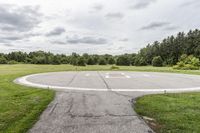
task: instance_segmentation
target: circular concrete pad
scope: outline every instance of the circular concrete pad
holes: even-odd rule
[[[80,72],[57,72],[45,73],[30,75],[16,79],[15,82],[21,84],[29,86],[44,88],[50,88],[60,90],[83,90],[106,91],[141,91],[145,92],[152,91],[196,91],[200,90],[200,76],[193,75],[179,74],[166,73],[144,72],[130,72],[110,71],[112,72],[103,71],[99,72],[95,71],[82,71]]]

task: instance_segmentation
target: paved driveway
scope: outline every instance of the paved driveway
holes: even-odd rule
[[[200,76],[195,76],[180,74],[157,73],[143,72],[89,72],[62,72],[38,74],[24,77],[17,79],[16,82],[22,84],[32,86],[47,88],[52,88],[57,91],[55,100],[51,102],[47,109],[44,111],[39,120],[29,132],[34,133],[148,133],[153,132],[145,123],[144,121],[137,116],[132,107],[135,98],[146,94],[170,92],[176,92],[200,90]]]

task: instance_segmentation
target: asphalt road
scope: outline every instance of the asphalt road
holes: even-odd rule
[[[15,82],[26,85],[46,88],[47,87],[57,90],[55,99],[42,114],[39,120],[29,132],[32,133],[149,133],[153,132],[142,119],[137,116],[132,107],[137,97],[147,94],[158,93],[182,91],[200,90],[200,76],[196,76],[180,74],[159,73],[141,72],[89,72],[62,72],[38,74],[24,77],[17,79]]]

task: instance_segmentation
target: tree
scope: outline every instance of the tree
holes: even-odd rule
[[[134,60],[134,65],[137,66],[146,66],[147,64],[146,60],[142,57],[139,55],[137,55]]]
[[[0,57],[0,64],[7,64],[7,61],[5,57],[1,56]]]
[[[55,55],[54,57],[53,55],[52,63],[53,65],[57,65],[61,64],[61,56],[57,55]]]
[[[27,54],[20,51],[16,52],[12,52],[7,55],[7,59],[10,60],[14,60],[18,62],[25,62],[25,60],[27,56]]]
[[[105,59],[104,58],[100,58],[99,61],[99,65],[106,65],[107,63]]]
[[[143,48],[141,48],[137,54],[126,54],[113,56],[109,54],[99,55],[96,54],[92,55],[85,53],[82,56],[76,53],[72,53],[71,55],[67,56],[63,54],[54,54],[50,52],[38,51],[28,53],[19,51],[17,52],[13,52],[6,54],[4,54],[0,53],[0,57],[4,57],[5,58],[7,62],[27,63],[40,64],[68,64],[77,65],[79,58],[79,57],[83,57],[86,63],[86,64],[90,65],[103,64],[112,64],[128,66],[131,65],[141,66],[148,65],[154,65],[153,62],[154,57],[158,57],[159,56],[163,61],[162,65],[167,66],[172,66],[180,62],[181,55],[185,54],[188,55],[192,55],[197,58],[199,59],[200,57],[200,30],[196,29],[197,30],[190,30],[188,33],[180,32],[175,36],[169,36],[165,38],[162,41],[158,42],[157,40]]]
[[[89,57],[87,61],[87,65],[95,65],[95,61],[94,61],[93,57]]]
[[[98,64],[99,62],[99,57],[100,59],[99,55],[92,55],[93,61],[94,59],[94,64]]]
[[[108,64],[112,65],[116,63],[115,62],[114,58],[110,57],[108,60]]]
[[[134,66],[135,65],[136,57],[133,57],[131,60],[131,65]]]
[[[77,60],[77,65],[80,66],[86,66],[86,63],[84,58],[83,57],[79,57]]]
[[[32,62],[34,64],[45,64],[45,57],[43,56],[36,56],[38,57],[33,57]]]
[[[159,56],[157,56],[153,58],[152,63],[153,66],[159,67],[163,66],[163,61],[161,57]]]
[[[78,58],[81,56],[76,53],[72,53],[72,55],[70,57],[70,64],[75,65],[77,65]]]
[[[129,66],[131,64],[131,60],[129,55],[125,54],[126,55],[122,55],[117,58],[116,65],[127,66]]]

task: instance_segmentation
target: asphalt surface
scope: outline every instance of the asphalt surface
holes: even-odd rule
[[[15,82],[26,85],[38,87],[48,87],[57,90],[55,100],[51,102],[46,110],[44,111],[39,120],[29,132],[32,133],[149,133],[153,132],[139,116],[133,111],[135,99],[136,98],[143,95],[157,93],[163,93],[167,91],[171,92],[182,91],[199,90],[200,84],[200,76],[196,76],[181,74],[158,73],[142,72],[89,72],[59,72],[38,74],[24,77],[17,79]]]

